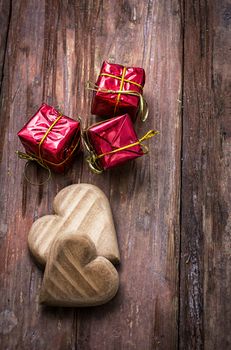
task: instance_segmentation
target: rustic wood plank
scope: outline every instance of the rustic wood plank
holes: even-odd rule
[[[12,3],[12,12],[4,72],[1,118],[4,122],[4,132],[1,139],[3,154],[1,169],[1,205],[2,221],[0,241],[0,272],[1,280],[0,301],[1,346],[10,349],[112,349],[176,349],[178,342],[178,274],[179,252],[179,212],[181,134],[181,22],[182,12],[178,1],[71,1],[20,0]],[[84,126],[95,118],[90,118],[90,106],[91,94],[83,88],[86,80],[95,79],[103,58],[129,65],[142,65],[148,73],[145,93],[150,109],[150,120],[144,125],[137,123],[136,128],[140,136],[150,128],[160,129],[160,137],[150,143],[150,155],[100,176],[90,174],[81,155],[65,177],[56,174],[50,183],[39,188],[29,185],[23,178],[23,162],[17,160],[14,151],[21,146],[16,137],[17,132],[42,101],[57,105],[67,114],[73,117],[82,116]],[[110,198],[117,228],[122,260],[120,268],[121,288],[116,298],[105,306],[87,309],[77,309],[41,308],[38,304],[38,296],[42,278],[42,274],[29,255],[26,240],[29,227],[36,218],[52,211],[52,200],[59,189],[74,182],[87,182],[97,184]],[[36,172],[41,177],[41,169]]]
[[[230,1],[185,1],[185,8],[184,73],[183,163],[182,176],[182,212],[181,275],[180,342],[180,349],[231,349],[230,331],[231,327],[230,300],[231,296],[230,263],[230,198],[231,189],[230,184],[231,126],[230,119],[230,82],[231,76],[229,67],[231,58],[231,42],[230,31],[231,5]]]
[[[94,52],[89,65],[95,67],[95,77],[104,58],[108,57],[115,62],[123,62],[127,65],[131,64],[143,66],[148,73],[145,92],[150,108],[150,120],[145,126],[138,123],[136,127],[140,135],[150,128],[156,128],[162,131],[160,138],[151,144],[151,156],[111,172],[100,178],[90,174],[84,168],[82,180],[96,183],[109,194],[118,231],[122,260],[120,272],[121,286],[119,294],[112,304],[113,308],[108,312],[110,305],[101,308],[102,314],[96,314],[95,310],[85,311],[79,315],[80,322],[77,334],[77,342],[81,349],[98,349],[102,347],[106,349],[167,349],[177,348],[178,274],[177,268],[179,249],[179,226],[180,148],[181,126],[180,122],[181,72],[181,44],[180,40],[181,30],[181,14],[178,2],[150,2],[145,4],[137,1],[132,4],[125,2],[122,8],[118,1],[117,7],[103,4],[99,10],[99,18],[95,27],[96,33],[90,36],[94,42]],[[96,321],[100,316],[100,322]]]
[[[1,167],[1,220],[2,224],[0,269],[1,273],[1,348],[16,349],[44,349],[54,347],[67,350],[74,341],[75,328],[74,319],[74,310],[48,309],[44,310],[38,306],[38,296],[42,274],[29,256],[26,241],[28,230],[33,220],[51,210],[51,200],[57,189],[58,177],[54,178],[54,181],[40,188],[29,185],[22,177],[24,164],[16,159],[15,150],[21,147],[17,139],[16,134],[28,118],[44,100],[51,103],[56,104],[54,87],[61,83],[56,83],[56,76],[53,72],[56,66],[57,27],[58,23],[55,14],[58,10],[57,3],[49,2],[49,6],[42,1],[18,1],[12,3],[12,12],[4,72],[1,117],[2,122],[6,131],[1,140],[1,146],[3,150],[3,157]],[[70,181],[71,176],[69,173],[64,181],[60,177],[60,184]],[[61,101],[64,97],[60,96]]]
[[[0,88],[1,90],[1,85],[2,83],[4,66],[6,49],[7,43],[8,34],[11,16],[11,2],[9,1],[4,0],[0,0]]]

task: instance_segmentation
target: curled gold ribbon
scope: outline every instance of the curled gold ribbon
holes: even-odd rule
[[[33,155],[28,154],[20,151],[16,151],[16,153],[20,159],[27,160],[27,164],[26,162],[25,167],[23,174],[25,178],[27,181],[28,182],[33,185],[38,185],[38,186],[42,185],[48,181],[50,180],[51,176],[51,171],[49,167],[45,164],[38,158]],[[48,177],[43,181],[39,183],[34,183],[29,179],[27,175],[27,171],[26,171],[29,164],[29,161],[34,161],[36,162],[42,167],[48,171]]]
[[[144,122],[146,121],[149,112],[147,103],[142,94],[136,91],[132,90],[125,91],[120,88],[119,90],[114,90],[101,88],[96,84],[93,83],[89,81],[88,80],[86,88],[89,90],[99,92],[114,94],[118,94],[119,97],[122,94],[126,95],[130,95],[139,97],[139,104],[138,117]]]
[[[87,162],[89,166],[93,173],[97,174],[101,174],[103,171],[103,170],[100,165],[99,165],[97,161],[97,157],[93,151],[90,148],[88,143],[85,139],[85,135],[83,132],[82,136],[82,140],[85,147],[89,155],[86,159]]]
[[[101,167],[97,161],[99,159],[105,156],[113,154],[118,152],[124,150],[128,149],[132,147],[140,144],[143,150],[144,154],[148,153],[149,149],[146,145],[143,145],[143,141],[145,141],[153,137],[158,134],[159,134],[159,131],[151,130],[149,130],[146,134],[135,142],[118,148],[111,151],[100,154],[101,155],[96,155],[90,148],[88,144],[84,138],[83,139],[84,143],[89,154],[89,157],[86,159],[92,171],[97,174],[101,174],[103,171],[102,167]]]

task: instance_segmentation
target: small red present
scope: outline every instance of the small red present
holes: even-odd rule
[[[127,112],[131,117],[134,122],[135,120],[139,109],[141,120],[146,120],[148,111],[145,100],[143,98],[143,89],[145,82],[145,72],[143,68],[133,67],[126,67],[118,64],[114,64],[104,61],[98,78],[95,85],[89,87],[89,89],[94,90],[91,108],[91,113],[100,116],[112,116],[121,115]]]
[[[125,114],[93,125],[84,131],[84,139],[86,147],[90,155],[87,160],[91,169],[96,173],[101,173],[102,171],[122,164],[129,160],[139,157],[147,153],[147,148],[142,146],[142,142],[158,133],[152,130],[149,131],[145,136],[140,139],[137,136],[130,117],[128,114]]]
[[[58,172],[63,172],[69,167],[80,144],[80,122],[63,115],[53,107],[44,103],[34,115],[18,133],[18,135],[25,149],[26,153],[18,152],[19,157],[28,160],[34,160],[41,165]]]

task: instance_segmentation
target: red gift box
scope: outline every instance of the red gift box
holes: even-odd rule
[[[141,142],[153,136],[158,132],[151,130],[142,138],[138,139],[130,117],[127,113],[123,115],[119,116],[103,122],[97,123],[85,130],[84,135],[85,144],[91,156],[87,160],[92,170],[99,174],[103,170],[108,169],[122,164],[129,160],[142,156],[147,152],[143,150]]]
[[[127,112],[135,122],[135,120],[139,107],[143,107],[144,101],[142,95],[145,82],[145,73],[144,69],[136,67],[126,67],[118,64],[114,64],[104,61],[98,78],[96,83],[92,89],[94,91],[91,108],[91,113],[100,116],[110,116],[121,115]]]
[[[69,167],[80,144],[80,122],[63,115],[54,108],[46,104],[43,104],[34,115],[18,133],[18,135],[25,149],[26,153],[18,152],[19,156],[25,159],[37,161],[39,164],[44,165],[57,172],[63,172]]]

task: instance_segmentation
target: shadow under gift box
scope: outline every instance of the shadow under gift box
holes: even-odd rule
[[[140,144],[132,145],[131,147],[121,150],[117,149],[138,142],[138,138],[134,129],[133,124],[129,115],[125,114],[120,116],[110,119],[106,121],[95,124],[89,127],[84,133],[87,144],[91,151],[96,155],[99,168],[102,168],[104,170],[120,165],[128,161],[144,155],[144,153]],[[115,153],[107,154],[109,152],[113,151],[118,150]]]
[[[80,122],[63,115],[53,107],[44,103],[33,116],[18,133],[19,138],[23,145],[27,154],[39,162],[47,166],[56,172],[63,172],[68,169],[80,145]]]
[[[143,87],[145,83],[145,72],[143,68],[135,67],[125,67],[122,65],[109,63],[105,60],[102,65],[101,70],[95,85],[97,89],[93,94],[91,109],[91,113],[97,115],[106,117],[107,116],[112,116],[121,115],[125,113],[129,114],[134,122],[139,108],[140,100],[139,96],[135,96],[131,94],[115,93],[107,92],[107,90],[119,91],[122,90],[128,92],[135,92],[141,94],[143,93]]]

